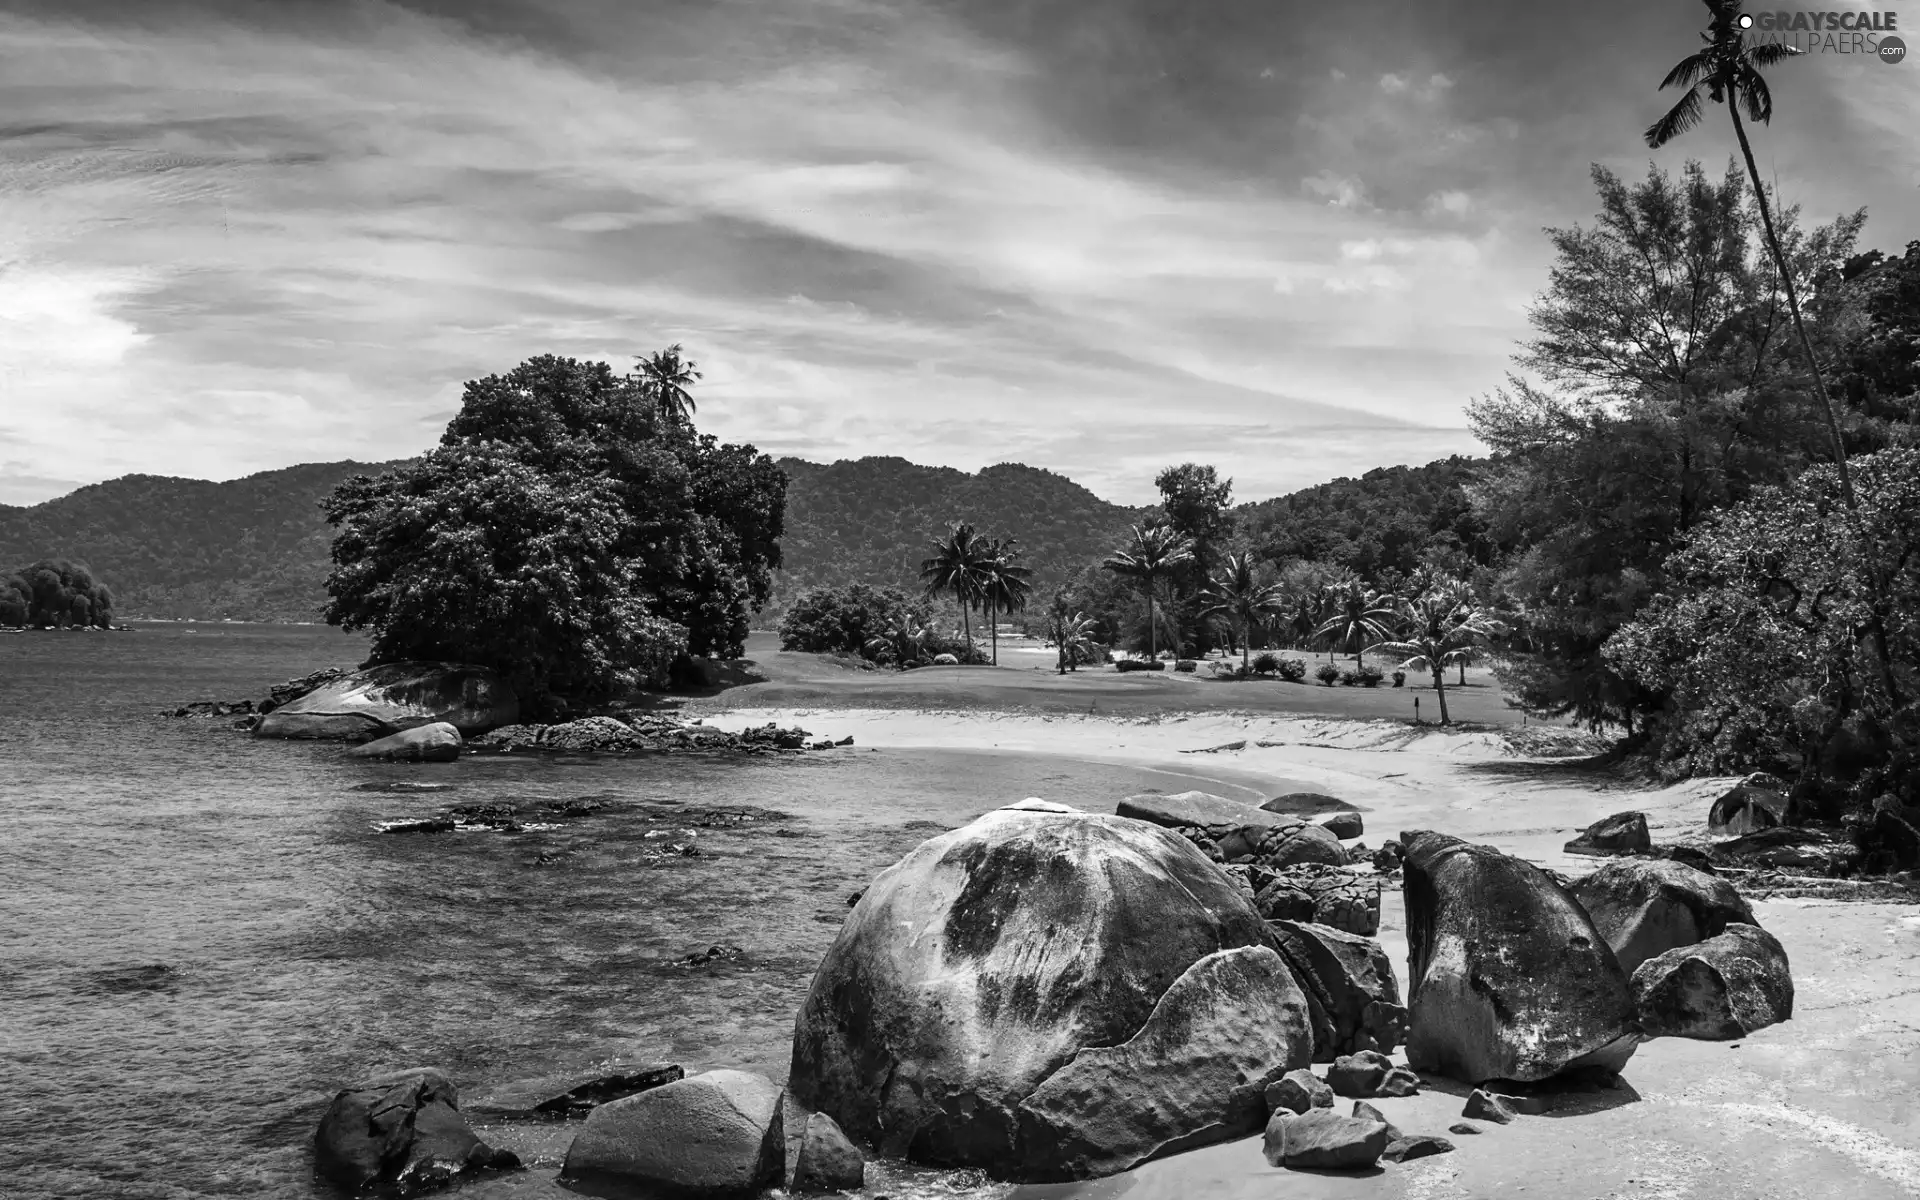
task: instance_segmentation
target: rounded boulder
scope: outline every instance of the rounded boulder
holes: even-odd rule
[[[479,666],[426,662],[397,662],[372,667],[331,679],[266,714],[253,729],[256,736],[304,739],[349,739],[384,736],[441,721],[452,725],[466,738],[519,721],[519,702],[512,688],[494,671]]]
[[[606,1187],[652,1190],[695,1200],[742,1196],[783,1183],[785,1147],[782,1088],[760,1075],[735,1070],[716,1070],[692,1076],[596,1107],[571,1143],[561,1179]]]
[[[1672,949],[1705,941],[1723,932],[1729,924],[1758,924],[1750,907],[1728,880],[1670,859],[1619,859],[1574,882],[1569,891],[1587,912],[1615,954],[1622,970],[1630,976],[1647,959]]]

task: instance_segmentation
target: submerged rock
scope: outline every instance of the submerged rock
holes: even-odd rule
[[[1577,1066],[1595,1065],[1618,1071],[1637,1045],[1626,976],[1589,915],[1569,893],[1536,866],[1493,849],[1427,830],[1402,835],[1407,851],[1404,886],[1410,959],[1408,1058],[1411,1067],[1475,1084],[1488,1080],[1538,1081]]]
[[[1563,847],[1566,853],[1596,856],[1645,853],[1651,849],[1652,843],[1645,813],[1634,811],[1614,814],[1596,822]]]
[[[437,722],[405,730],[355,747],[346,753],[352,758],[423,762],[453,762],[459,757],[464,741],[457,729],[448,722]]]
[[[450,723],[466,738],[518,719],[519,703],[512,689],[495,672],[478,666],[420,662],[402,662],[381,665],[337,677],[273,709],[254,727],[255,736],[312,739],[348,739],[378,737],[438,722]]]
[[[1280,920],[1271,922],[1275,943],[1307,995],[1313,1031],[1313,1057],[1315,1062],[1331,1062],[1340,1056],[1367,1051],[1390,1053],[1405,1039],[1407,1011],[1401,1004],[1398,986],[1388,958],[1377,942],[1319,924]]]
[[[785,1144],[781,1087],[761,1076],[744,1071],[720,1070],[692,1076],[595,1108],[570,1146],[561,1175],[564,1181],[616,1187],[654,1189],[689,1198],[732,1198],[784,1182]]]
[[[491,1148],[474,1134],[459,1111],[456,1088],[444,1074],[428,1067],[370,1078],[337,1093],[315,1132],[315,1171],[332,1182],[355,1192],[381,1185],[408,1196],[477,1172],[518,1168],[521,1162],[510,1152]]]
[[[1307,1005],[1285,964],[1268,947],[1267,927],[1231,879],[1171,831],[1125,817],[1016,808],[998,810],[926,842],[872,881],[826,954],[796,1021],[790,1085],[799,1104],[831,1115],[849,1135],[883,1153],[930,1165],[979,1168],[1005,1180],[1044,1182],[1110,1173],[1173,1150],[1249,1134],[1262,1127],[1265,1085],[1312,1058]]]
[[[1722,933],[1699,944],[1670,950],[1643,963],[1631,978],[1636,1017],[1646,1037],[1679,1037],[1715,1041],[1739,1039],[1754,1031],[1792,1018],[1794,987],[1785,950],[1773,935],[1751,924],[1729,924]]]
[[[1756,924],[1751,908],[1729,881],[1676,862],[1658,859],[1630,859],[1611,862],[1573,884],[1569,890],[1593,920],[1595,927],[1613,950],[1622,970],[1630,976],[1646,960],[1676,947],[1689,946],[1717,935],[1733,923]]]

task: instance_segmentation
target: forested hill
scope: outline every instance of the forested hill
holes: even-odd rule
[[[118,616],[314,620],[323,601],[330,535],[317,504],[340,480],[398,465],[339,462],[298,466],[222,483],[142,475],[118,478],[33,507],[0,506],[0,571],[44,557],[64,557],[86,565],[114,591]],[[1146,511],[1108,503],[1063,475],[1018,464],[1000,464],[975,473],[876,457],[824,465],[783,458],[791,483],[777,602],[813,585],[855,582],[910,585],[931,541],[951,520],[968,519],[985,535],[1018,538],[1041,596],[1115,549]],[[1417,468],[1393,467],[1239,508],[1255,549],[1287,557],[1310,557],[1370,572],[1381,565],[1414,560],[1427,542],[1472,541],[1476,531],[1460,488],[1475,460],[1452,459]]]
[[[1111,504],[1062,475],[1017,463],[998,464],[974,474],[951,468],[921,466],[896,457],[871,457],[824,466],[790,458],[779,462],[790,478],[786,536],[782,540],[784,564],[778,598],[789,598],[814,585],[854,582],[907,585],[916,577],[919,563],[932,553],[930,543],[954,519],[967,519],[985,536],[1016,538],[1034,575],[1036,595],[1046,595],[1093,560],[1120,546],[1130,523],[1141,519],[1145,511]]]

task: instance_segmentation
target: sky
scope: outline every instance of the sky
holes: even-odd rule
[[[433,445],[467,382],[545,352],[631,365],[633,356],[679,342],[705,373],[694,394],[705,431],[818,462],[880,454],[968,469],[1012,460],[1065,473],[1116,503],[1147,503],[1161,466],[1211,462],[1250,500],[1382,466],[1477,452],[1462,406],[1501,385],[1551,260],[1544,230],[1592,220],[1591,163],[1634,175],[1699,157],[1717,172],[1736,148],[1722,109],[1669,148],[1649,153],[1639,135],[1673,98],[1655,91],[1666,68],[1695,47],[1706,9],[1691,0],[1622,0],[1589,7],[1508,0],[1306,3],[1284,0],[197,0],[0,0],[0,503],[33,504],[124,473],[228,479],[301,462],[405,458]],[[1920,62],[1813,54],[1771,71],[1777,118],[1754,134],[1761,169],[1813,220],[1867,206],[1865,245],[1896,251],[1920,235]]]

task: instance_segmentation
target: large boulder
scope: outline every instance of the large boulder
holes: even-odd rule
[[[1405,1038],[1407,1010],[1401,1006],[1398,986],[1388,957],[1376,941],[1321,924],[1278,920],[1271,923],[1277,946],[1305,992],[1312,1021],[1314,1062],[1326,1062],[1364,1051],[1392,1052]]]
[[[440,663],[402,662],[372,667],[330,680],[266,714],[253,729],[256,736],[266,737],[349,740],[382,737],[404,730],[440,722],[450,723],[466,738],[518,720],[519,706],[514,692],[495,672],[483,667]]]
[[[1177,834],[1142,821],[1029,802],[993,812],[921,845],[867,887],[820,967],[796,1021],[790,1087],[800,1105],[831,1115],[849,1135],[885,1154],[937,1166],[976,1167],[1005,1180],[1045,1181],[1107,1173],[1176,1149],[1258,1131],[1266,1084],[1309,1061],[1312,1042],[1305,999],[1270,943],[1268,928],[1233,881]]]
[[[480,1171],[519,1168],[519,1159],[510,1152],[491,1148],[472,1132],[459,1110],[457,1091],[446,1075],[430,1067],[373,1077],[337,1093],[318,1126],[314,1141],[315,1169],[322,1177],[353,1192],[382,1186],[407,1196]]]
[[[1647,1037],[1683,1037],[1710,1041],[1739,1039],[1754,1031],[1791,1018],[1794,990],[1785,950],[1774,936],[1752,924],[1730,924],[1719,935],[1695,945],[1669,950],[1642,963],[1631,979],[1637,1022]]]
[[[1429,830],[1402,834],[1407,854],[1403,887],[1409,947],[1407,1062],[1415,1069],[1475,1084],[1489,1080],[1534,1081],[1573,1067],[1621,1068],[1636,1046],[1627,976],[1582,906],[1539,867],[1497,851]]]
[[[1176,829],[1198,843],[1212,843],[1224,862],[1259,862],[1274,868],[1299,863],[1345,864],[1348,858],[1337,837],[1327,830],[1296,817],[1276,814],[1237,801],[1197,791],[1173,794],[1147,793],[1124,798],[1117,807],[1118,815]]]
[[[347,753],[350,758],[419,762],[453,762],[459,757],[465,741],[456,727],[446,722],[437,722],[405,730],[352,748]]]
[[[1651,850],[1652,842],[1645,813],[1631,811],[1610,815],[1590,826],[1574,839],[1565,844],[1564,851],[1573,854],[1598,856],[1645,853]]]
[[[1730,923],[1756,924],[1752,909],[1728,880],[1670,860],[1637,858],[1613,861],[1572,884],[1569,891],[1583,907],[1629,977],[1646,960],[1676,947],[1689,946],[1720,934]]]
[[[1707,821],[1709,831],[1714,834],[1741,835],[1781,825],[1789,800],[1783,789],[1772,786],[1776,782],[1771,776],[1755,775],[1735,785],[1715,800],[1709,809]]]
[[[718,1070],[692,1076],[596,1107],[571,1143],[561,1175],[563,1180],[608,1188],[649,1189],[691,1199],[740,1196],[784,1183],[785,1149],[782,1088],[760,1075],[733,1070]]]

